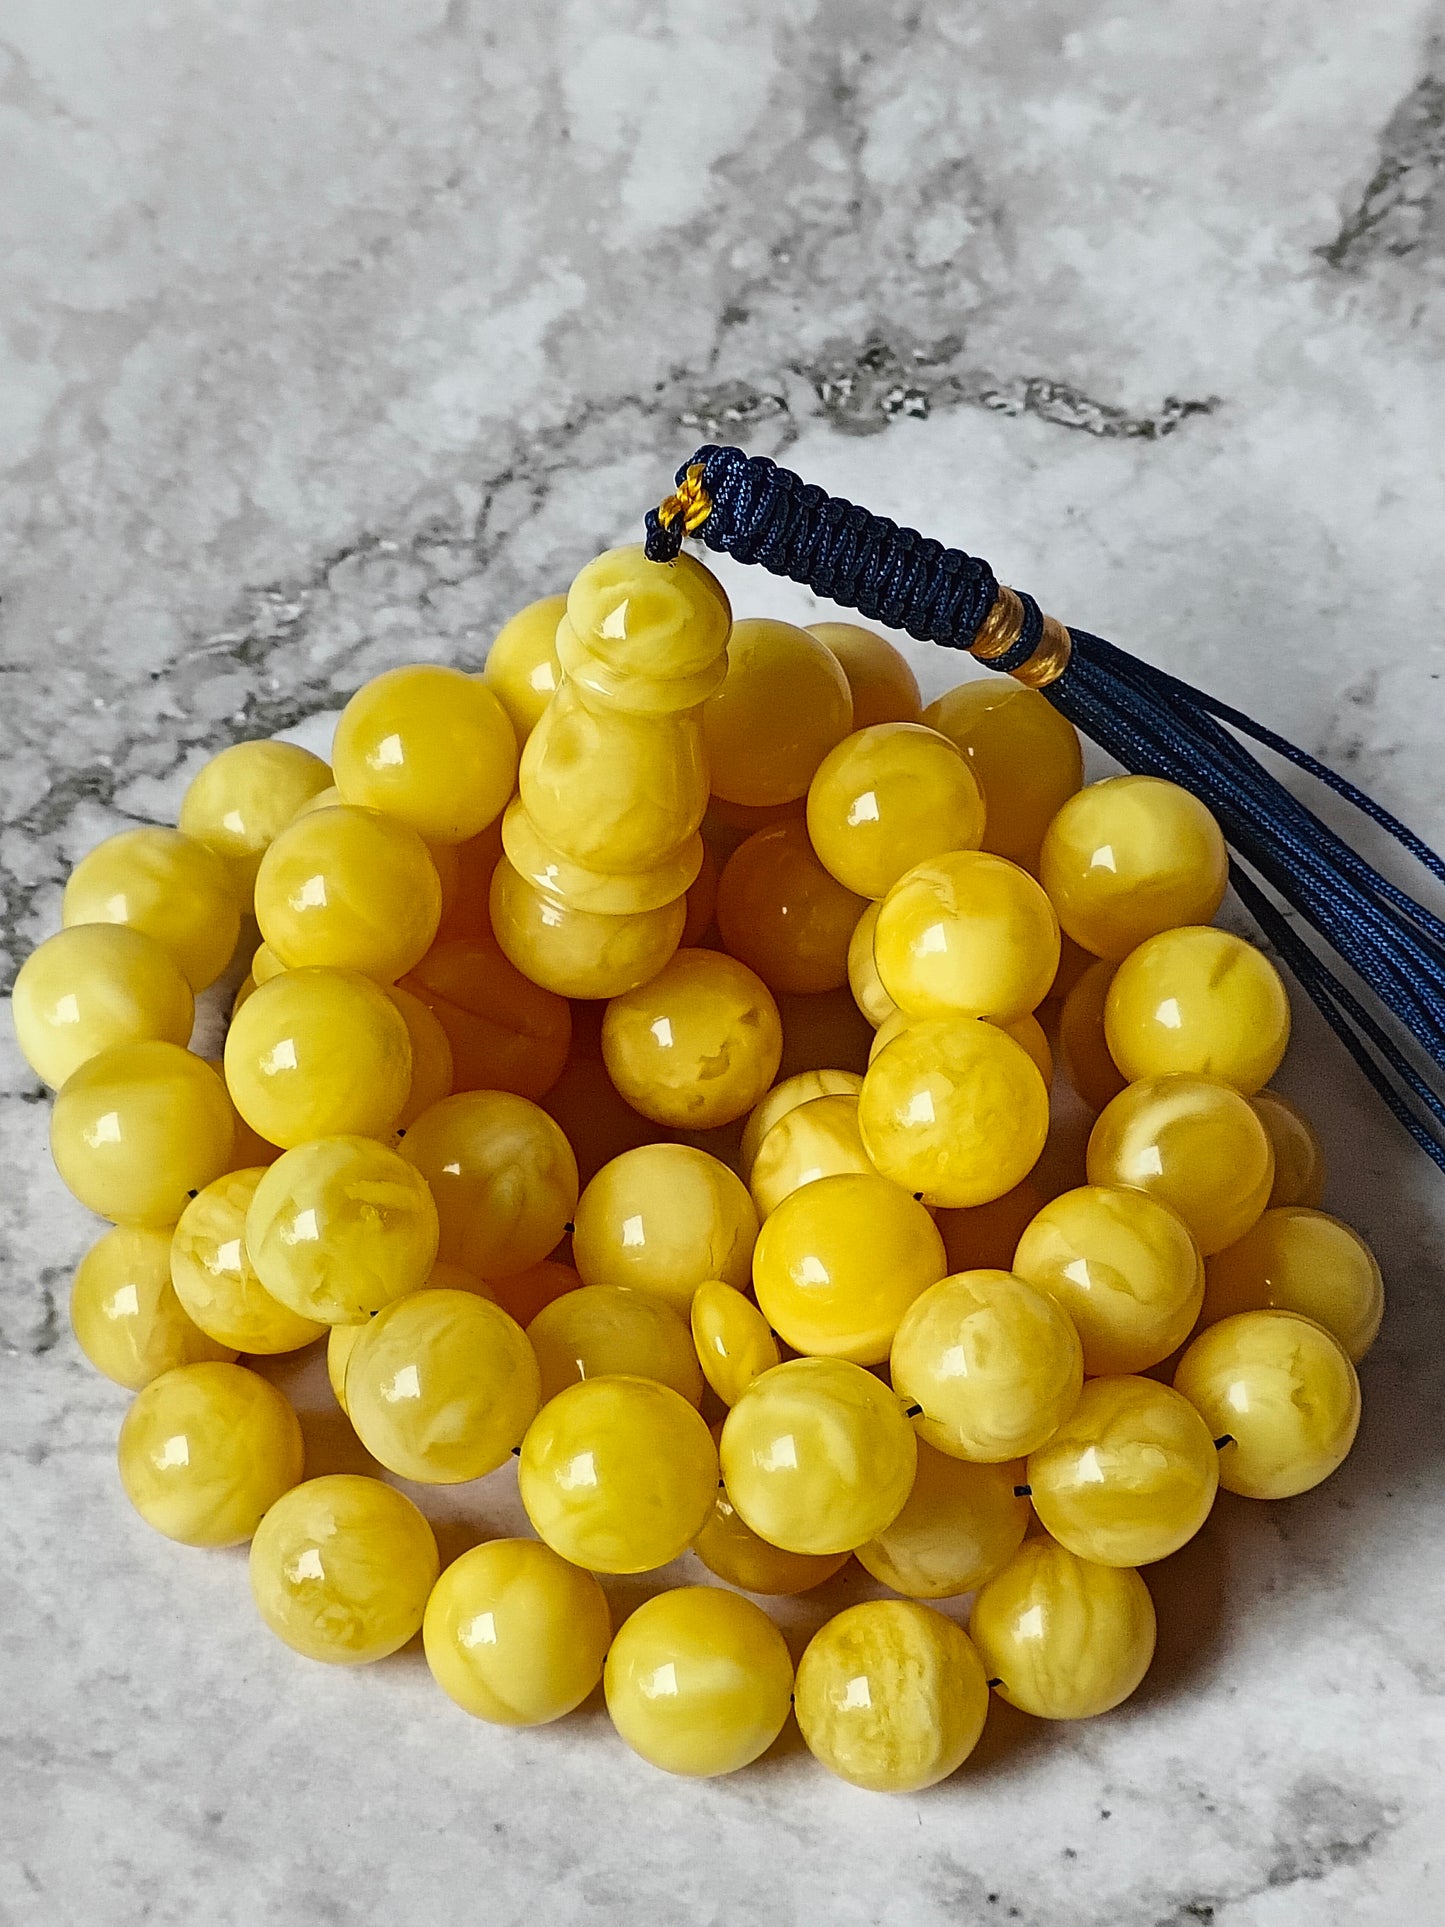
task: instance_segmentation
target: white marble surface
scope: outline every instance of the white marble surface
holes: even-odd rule
[[[1057,612],[1206,682],[1345,766],[1444,844],[1445,641],[1439,612],[1445,394],[1445,19],[1430,5],[1301,0],[1195,10],[1144,0],[780,0],[576,0],[510,8],[482,0],[10,0],[0,16],[0,425],[1,944],[12,965],[54,922],[65,867],[106,830],[171,810],[190,770],[231,737],[300,725],[386,662],[433,655],[475,664],[501,617],[633,527],[709,422],[840,490],[982,552]],[[253,1621],[241,1555],[194,1555],[148,1535],[120,1500],[110,1455],[125,1396],[86,1370],[64,1324],[68,1272],[94,1230],[46,1166],[44,1102],[6,1034],[0,1042],[0,1477],[0,1921],[17,1926],[648,1922],[703,1927],[1295,1927],[1444,1920],[1445,1498],[1441,1498],[1445,1190],[1306,1016],[1286,1080],[1322,1121],[1334,1159],[1333,1203],[1373,1238],[1391,1291],[1355,1458],[1323,1491],[1282,1508],[1224,1504],[1202,1540],[1154,1574],[1164,1628],[1160,1664],[1134,1704],[1100,1723],[1056,1730],[997,1712],[976,1762],[922,1798],[869,1798],[821,1774],[792,1740],[759,1769],[713,1786],[664,1781],[615,1745],[595,1709],[561,1730],[510,1736],[472,1725],[437,1696],[415,1651],[355,1676],[304,1665]],[[458,1531],[484,1532],[508,1513],[487,1485],[455,1496]],[[741,607],[801,609],[806,599],[748,579]]]

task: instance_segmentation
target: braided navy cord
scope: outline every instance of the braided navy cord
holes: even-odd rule
[[[1436,1072],[1445,1066],[1445,921],[1383,876],[1266,770],[1239,737],[1251,738],[1330,788],[1386,832],[1435,877],[1445,882],[1445,862],[1394,816],[1318,760],[1244,714],[1082,630],[1071,630],[1072,654],[1062,674],[1042,691],[1050,702],[1128,770],[1182,783],[1209,805],[1238,856],[1328,944],[1402,1027]],[[833,496],[770,461],[733,448],[705,446],[676,475],[705,505],[696,531],[707,546],[810,587],[815,593],[921,639],[964,650],[974,642],[999,588],[989,564]],[[1235,864],[1236,889],[1294,974],[1415,1141],[1445,1170],[1445,1098],[1296,931],[1269,895]],[[1022,594],[1023,628],[1014,646],[986,666],[1008,672],[1029,661],[1041,637],[1043,618],[1034,599]],[[681,515],[655,511],[647,518],[647,554],[660,562],[677,555],[684,531]]]

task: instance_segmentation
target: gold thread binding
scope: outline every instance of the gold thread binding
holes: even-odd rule
[[[981,662],[989,662],[1007,653],[1017,642],[1023,623],[1023,605],[1018,595],[1009,587],[999,583],[995,598],[968,652]]]
[[[994,601],[969,651],[979,662],[992,662],[1005,655],[1016,645],[1023,626],[1023,605],[1017,593],[1000,583]],[[1068,665],[1072,646],[1067,629],[1058,619],[1045,614],[1039,644],[1025,662],[1009,673],[1025,687],[1042,688],[1058,679]]]
[[[666,529],[681,517],[686,535],[692,535],[705,523],[711,513],[712,502],[703,485],[703,469],[701,464],[693,464],[688,469],[679,487],[660,504],[657,512],[659,523]]]
[[[1039,644],[1030,658],[1012,673],[1015,680],[1029,688],[1042,689],[1057,680],[1068,666],[1072,649],[1071,637],[1065,625],[1055,617],[1045,615],[1043,619],[1043,633]]]

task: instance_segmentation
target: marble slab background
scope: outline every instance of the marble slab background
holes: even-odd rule
[[[1445,18],[1434,5],[1275,0],[1192,9],[1145,0],[713,0],[540,0],[9,0],[0,15],[0,961],[8,971],[54,923],[65,869],[104,832],[168,812],[204,755],[237,735],[303,728],[378,667],[413,657],[477,663],[503,617],[634,527],[693,444],[714,434],[786,457],[819,481],[982,552],[1051,608],[1212,686],[1344,767],[1445,845],[1445,626],[1440,615],[1445,497]],[[276,1923],[686,1923],[686,1927],[1272,1927],[1445,1921],[1445,1496],[1441,1495],[1445,1192],[1305,1012],[1288,1077],[1329,1138],[1335,1204],[1375,1241],[1391,1293],[1355,1458],[1323,1491],[1285,1507],[1223,1506],[1202,1540],[1153,1574],[1165,1630],[1159,1665],[1138,1700],[1103,1722],[1055,1730],[997,1711],[976,1761],[924,1798],[871,1799],[814,1771],[794,1739],[753,1772],[713,1786],[663,1780],[610,1742],[602,1713],[532,1736],[479,1729],[439,1699],[414,1652],[355,1676],[304,1666],[253,1622],[240,1557],[192,1555],[146,1534],[117,1494],[111,1451],[125,1396],[86,1370],[64,1324],[69,1272],[94,1230],[47,1169],[43,1093],[0,1035],[0,1922],[258,1927]],[[456,1499],[454,1535],[504,1523],[510,1501],[487,1487]],[[803,611],[802,594],[733,578],[740,608]]]

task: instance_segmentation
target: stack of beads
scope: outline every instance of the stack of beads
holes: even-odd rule
[[[763,1754],[791,1716],[822,1763],[862,1787],[913,1791],[951,1774],[978,1742],[993,1691],[1036,1717],[1076,1720],[1119,1706],[1147,1672],[1156,1634],[1145,1570],[1199,1532],[1220,1488],[1265,1501],[1309,1490],[1341,1463],[1359,1422],[1358,1362],[1382,1315],[1380,1272],[1358,1235],[1320,1210],[1324,1161],[1309,1122],[1268,1086],[1289,1041],[1289,1001],[1269,959],[1213,923],[1228,875],[1219,828],[1187,792],[1145,777],[1083,785],[1078,739],[1035,690],[974,681],[923,709],[909,666],[885,640],[852,625],[739,621],[705,568],[614,550],[505,626],[480,677],[439,666],[398,667],[358,691],[337,724],[332,765],[281,743],[237,744],[196,775],[174,828],[127,830],[81,861],[64,893],[63,928],[23,966],[13,1004],[22,1049],[56,1096],[51,1146],[71,1191],[110,1224],[75,1276],[72,1322],[86,1356],[136,1397],[120,1429],[121,1482],[142,1519],[186,1545],[250,1544],[251,1587],[262,1621],[298,1653],[340,1665],[381,1659],[421,1632],[436,1681],[466,1713],[504,1726],[556,1720],[602,1685],[617,1732],[649,1762],[684,1775],[729,1773]],[[328,1380],[376,1474],[305,1478],[302,1427],[264,1362],[324,1341]],[[426,1491],[502,1475],[511,1458],[532,1536],[491,1540],[441,1568]],[[848,1582],[871,1594],[826,1618],[797,1663],[761,1600]],[[189,1051],[196,997],[220,979],[237,947],[249,960],[219,1065]],[[602,1574],[669,1575],[615,1632]],[[1068,1121],[1096,1113],[1081,1156]]]

